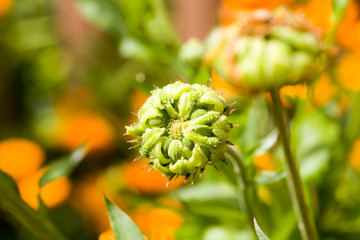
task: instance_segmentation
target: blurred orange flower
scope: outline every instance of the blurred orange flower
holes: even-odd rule
[[[116,240],[113,232],[111,229],[108,230],[100,234],[98,239],[101,240]]]
[[[359,69],[360,63],[360,53],[349,53],[344,56],[344,57],[340,62],[338,68],[338,72],[340,80],[340,83],[347,89],[353,91],[359,91],[360,89],[360,73]]]
[[[331,1],[315,0],[307,1],[307,2],[294,10],[297,12],[302,12],[306,17],[308,21],[312,23],[314,27],[319,28],[324,32],[329,32],[333,26],[332,15],[332,8]]]
[[[144,92],[138,89],[135,89],[132,93],[130,97],[130,100],[132,108],[137,109],[141,107],[145,102],[149,96]]]
[[[254,161],[255,166],[260,170],[264,170],[273,171],[275,168],[275,161],[273,156],[269,153],[264,153],[266,154],[263,154],[255,156]]]
[[[350,166],[356,170],[356,171],[360,172],[360,139],[359,139],[357,140],[356,140],[352,147],[352,148],[349,155],[349,162]]]
[[[83,216],[87,221],[89,227],[99,233],[104,231],[109,228],[108,217],[106,211],[103,194],[104,194],[104,189],[97,175],[94,175],[77,183],[74,189],[73,196],[71,201],[74,206]],[[109,197],[108,192],[105,193]]]
[[[131,112],[136,113],[137,113],[139,108],[141,108],[149,96],[144,92],[138,89],[136,89],[131,93],[130,98],[130,103],[129,103],[131,107],[130,108]],[[138,120],[136,115],[135,114],[131,114],[130,118],[128,120],[126,125],[129,125],[137,121]],[[124,128],[125,130],[125,127]]]
[[[359,10],[359,4],[355,3],[355,1],[350,1],[350,2],[343,20],[340,25],[337,34],[338,41],[344,46],[351,49],[352,50],[360,50],[360,44],[359,46],[360,40],[360,31]]]
[[[1,0],[0,3],[0,15],[3,15],[7,13],[11,8],[13,4],[13,0]]]
[[[156,208],[149,206],[144,205],[136,209],[136,210],[132,216],[133,216],[134,221],[139,227],[145,235],[149,236],[150,239],[155,240],[171,240],[175,239],[174,234],[175,230],[181,226],[183,222],[183,217],[177,213],[171,210],[164,208]]]
[[[313,99],[315,104],[321,106],[323,106],[327,103],[336,95],[337,89],[335,85],[331,82],[327,74],[323,73],[315,84],[313,95]]]
[[[242,1],[236,0],[223,0],[223,3],[228,7],[233,9],[246,10],[253,10],[259,8],[265,8],[270,9],[293,2],[293,0],[240,0]]]
[[[164,192],[169,191],[181,185],[184,179],[179,177],[175,183],[169,183],[167,188],[166,185],[168,181],[168,178],[162,175],[160,171],[155,170],[148,172],[151,166],[143,167],[150,161],[147,159],[141,159],[137,161],[126,164],[122,167],[118,169],[122,172],[118,175],[124,178],[123,180],[126,184],[128,188],[138,191],[145,194],[158,194]]]
[[[360,32],[359,11],[359,7],[354,1],[350,1],[342,21],[337,32],[337,40],[344,46],[353,50],[359,49],[360,37]],[[323,32],[328,33],[331,31],[334,26],[334,21],[333,14],[332,5],[331,1],[315,0],[307,1],[307,2],[294,10],[303,13],[309,21],[311,21],[314,27],[320,28]]]
[[[212,82],[212,86],[214,90],[220,94],[224,94],[223,95],[225,99],[229,99],[232,97],[236,96],[238,91],[236,91],[236,88],[232,85],[224,80],[214,71],[213,70],[211,76]]]
[[[37,209],[39,205],[38,197],[39,191],[42,199],[46,206],[51,207],[55,206],[63,202],[69,196],[71,189],[71,183],[67,177],[63,177],[54,181],[49,183],[40,189],[38,184],[41,177],[47,169],[43,168],[33,174],[28,176],[21,179],[18,183],[20,194],[24,201],[29,204],[32,208]]]
[[[66,114],[63,116],[59,126],[57,130],[58,135],[57,138],[58,144],[62,147],[67,150],[72,150],[78,147],[83,143],[87,142],[89,151],[107,150],[113,148],[115,135],[113,126],[103,117],[95,112],[87,111],[83,111],[75,114]]]
[[[44,161],[45,155],[42,149],[36,143],[29,140],[17,138],[13,138],[0,142],[0,169],[11,175],[14,179],[18,180],[23,177],[30,174],[34,173],[41,165]]]
[[[280,95],[282,103],[284,104],[286,108],[290,108],[291,107],[291,103],[289,100],[289,98],[298,99],[306,99],[308,94],[307,93],[307,89],[306,85],[302,85],[293,85],[285,86],[280,89]]]

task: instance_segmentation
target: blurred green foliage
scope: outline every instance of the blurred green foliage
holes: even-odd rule
[[[204,83],[211,77],[208,69],[199,62],[188,62],[186,57],[180,57],[182,46],[171,21],[170,2],[159,0],[79,0],[72,11],[80,13],[75,21],[83,27],[74,30],[77,34],[65,30],[72,25],[64,23],[66,16],[59,6],[61,1],[32,0],[16,0],[10,12],[0,18],[0,140],[15,137],[29,138],[41,144],[49,159],[56,159],[66,154],[68,150],[56,146],[50,130],[59,119],[56,107],[60,98],[69,93],[76,95],[85,106],[108,120],[116,130],[115,147],[109,151],[89,155],[77,167],[68,165],[68,157],[61,165],[62,169],[46,181],[68,174],[75,184],[86,176],[102,172],[112,179],[110,188],[115,189],[116,195],[130,199],[130,210],[143,203],[158,205],[157,199],[164,196],[174,199],[182,204],[182,209],[174,209],[186,220],[176,232],[176,239],[212,240],[223,239],[255,239],[239,202],[237,178],[232,165],[219,164],[221,175],[214,169],[208,169],[195,186],[184,186],[168,193],[148,195],[129,191],[125,183],[117,183],[112,167],[134,157],[134,152],[128,151],[123,137],[124,129],[119,129],[129,120],[132,109],[130,100],[136,91],[150,92],[155,86],[162,86],[178,78],[188,82]],[[287,112],[290,118],[288,123],[292,131],[291,139],[296,158],[300,165],[306,191],[321,239],[360,239],[360,173],[348,165],[350,152],[354,143],[360,136],[360,93],[348,94],[350,104],[339,115],[336,110],[340,104],[337,98],[323,106],[315,106],[310,97],[306,99],[293,98]],[[262,95],[254,96],[233,96],[237,110],[230,117],[231,122],[240,125],[231,131],[232,142],[239,146],[243,155],[248,183],[252,190],[255,215],[259,225],[270,238],[275,240],[300,239],[284,178],[283,167],[283,156],[269,108],[268,99]],[[99,233],[89,227],[77,211],[69,202],[45,211],[48,217],[33,210],[21,200],[14,181],[6,174],[0,171],[0,235],[2,239],[48,239],[62,239],[60,231],[70,239],[96,239]],[[256,165],[253,159],[267,153],[272,156],[274,168],[264,169]],[[338,20],[346,1],[334,1]],[[77,92],[80,88],[91,96],[89,101]],[[48,160],[45,165],[56,166],[56,161]]]

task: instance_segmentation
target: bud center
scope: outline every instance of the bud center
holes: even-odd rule
[[[180,120],[171,120],[168,125],[169,136],[174,139],[176,139],[181,140],[183,137],[183,122]]]

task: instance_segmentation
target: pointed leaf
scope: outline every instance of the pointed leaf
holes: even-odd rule
[[[131,219],[127,214],[122,211],[117,207],[108,199],[107,199],[105,195],[104,198],[108,215],[110,220],[110,224],[114,234],[116,240],[145,240],[144,236],[140,230]]]
[[[41,178],[39,182],[39,184],[40,188],[49,183],[62,177],[69,175],[85,156],[86,154],[86,144],[82,145],[76,149],[67,157],[62,158],[54,162]]]
[[[343,17],[345,13],[347,6],[350,1],[351,0],[332,0],[332,5],[334,14],[334,18],[335,22],[336,22],[340,21]]]
[[[259,240],[269,240],[269,239],[262,230],[259,226],[255,218],[254,219],[254,224],[256,233]]]
[[[40,239],[45,240],[65,240],[66,238],[56,228],[49,219],[42,214],[38,213],[25,203],[21,198],[14,180],[10,176],[4,172],[0,170],[0,208],[13,216],[16,219],[18,224],[20,224],[25,227]]]

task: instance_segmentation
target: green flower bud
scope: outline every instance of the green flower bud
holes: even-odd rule
[[[145,103],[139,110],[138,115],[139,122],[127,127],[127,135],[141,136],[141,142],[140,153],[143,158],[150,158],[150,164],[153,168],[158,170],[171,179],[180,175],[185,176],[187,180],[193,181],[196,176],[201,174],[205,169],[207,165],[211,165],[215,167],[220,160],[224,160],[224,154],[227,149],[227,141],[232,125],[228,123],[228,118],[224,111],[225,107],[225,102],[223,98],[209,87],[197,84],[190,85],[178,81],[163,88],[152,91],[152,94]]]
[[[179,51],[179,58],[185,62],[192,66],[195,66],[200,63],[203,57],[204,51],[204,46],[203,46],[201,41],[195,38],[192,38],[182,45],[182,46]]]
[[[205,45],[204,61],[218,73],[221,77],[244,90],[248,90],[252,92],[267,90],[274,88],[279,88],[285,85],[293,85],[309,80],[311,76],[320,70],[321,64],[319,55],[322,51],[322,44],[321,40],[317,35],[301,17],[292,14],[283,9],[277,11],[259,10],[251,12],[242,12],[234,23],[218,28],[211,33]]]

